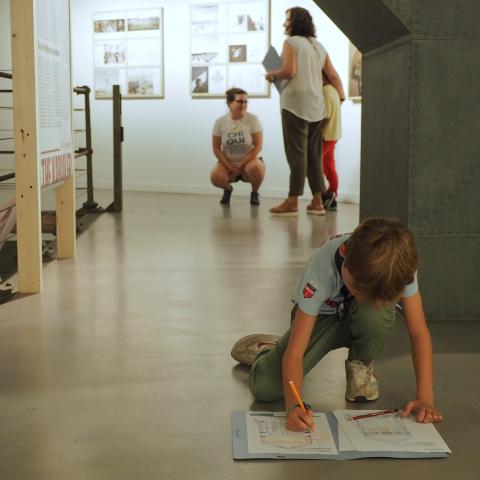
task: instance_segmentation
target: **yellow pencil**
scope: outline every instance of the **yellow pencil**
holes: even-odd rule
[[[304,404],[296,387],[293,381],[291,381],[290,379],[289,384],[296,399],[298,404],[299,404],[305,414],[306,412],[306,410]]]

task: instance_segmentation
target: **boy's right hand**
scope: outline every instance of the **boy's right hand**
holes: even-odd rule
[[[314,422],[314,413],[312,409],[308,408],[304,413],[300,406],[297,406],[289,412],[287,418],[287,429],[292,431],[301,432],[307,430],[314,432],[316,429]]]

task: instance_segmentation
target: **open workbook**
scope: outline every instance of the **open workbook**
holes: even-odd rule
[[[402,418],[398,412],[385,415],[357,419],[353,418],[361,413],[373,413],[377,410],[337,410],[333,412],[315,413],[316,432],[293,432],[286,429],[286,414],[282,412],[253,412],[237,411],[232,413],[233,455],[234,459],[274,458],[281,459],[332,459],[341,460],[371,457],[414,458],[444,458],[451,452],[433,424],[420,424],[412,417]]]

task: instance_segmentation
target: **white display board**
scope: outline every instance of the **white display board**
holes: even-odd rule
[[[41,179],[40,183],[43,188],[59,183],[72,175],[73,169],[72,113],[71,96],[72,90],[70,68],[70,13],[68,0],[36,0],[35,5],[36,47],[36,70],[37,74],[36,91],[38,118],[38,143],[39,157],[41,164]]]
[[[270,85],[265,79],[265,71],[262,65],[262,61],[269,47],[270,39],[270,0],[248,0],[239,2],[194,4],[190,5],[190,62],[191,66],[190,91],[193,98],[212,97],[222,97],[228,88],[235,87],[244,89],[250,96],[265,97],[270,95]]]
[[[95,98],[112,98],[112,85],[119,84],[123,99],[136,98],[164,98],[163,66],[164,62],[163,29],[163,7],[144,9],[122,10],[94,13],[92,23],[94,40],[93,44]]]

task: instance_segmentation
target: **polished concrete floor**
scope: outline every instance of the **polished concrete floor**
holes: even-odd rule
[[[478,479],[480,463],[479,353],[480,325],[473,323],[444,323],[431,325],[436,352],[437,400],[446,420],[438,427],[454,454],[443,460],[278,461],[236,461],[232,460],[230,420],[231,410],[279,408],[282,406],[254,404],[247,387],[248,373],[228,356],[235,339],[250,332],[282,333],[288,327],[291,290],[313,248],[321,244],[328,234],[352,231],[358,220],[358,207],[341,204],[338,213],[329,213],[326,218],[307,217],[303,209],[299,218],[271,218],[267,209],[276,202],[265,199],[259,208],[250,208],[246,197],[233,197],[231,208],[221,208],[216,197],[130,193],[125,196],[123,215],[103,214],[79,239],[77,260],[53,262],[44,268],[44,293],[27,296],[0,306],[0,476],[1,480],[194,479],[373,479]],[[377,368],[384,394],[374,407],[399,407],[415,394],[406,330],[400,322]],[[344,408],[344,349],[329,354],[307,378],[304,396],[318,410]]]

